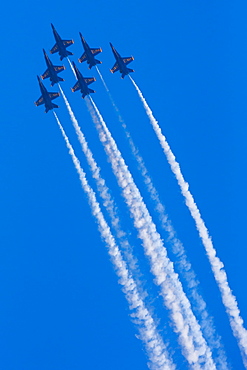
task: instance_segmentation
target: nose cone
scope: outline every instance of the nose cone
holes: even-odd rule
[[[111,48],[114,54],[115,51],[116,53],[116,51],[113,45],[110,43]]]
[[[84,49],[86,45],[86,42],[84,38],[80,32],[81,43],[82,42]]]

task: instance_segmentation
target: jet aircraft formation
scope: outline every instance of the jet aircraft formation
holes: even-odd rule
[[[97,80],[93,77],[84,77],[74,62],[72,64],[77,80],[77,82],[71,90],[74,92],[80,90],[83,99],[85,96],[96,92],[87,86]],[[84,51],[82,55],[78,60],[80,63],[87,62],[89,70],[90,69],[98,64],[103,63],[94,57],[103,51],[101,48],[90,48],[81,33],[79,33]],[[51,54],[59,53],[61,61],[69,56],[74,54],[66,49],[75,42],[72,40],[63,40],[56,30],[53,24],[51,24],[54,37],[56,42],[50,51]],[[121,79],[135,70],[126,67],[135,58],[131,57],[122,57],[113,46],[110,42],[110,45],[116,61],[114,65],[110,71],[113,73],[119,71],[121,75]],[[52,86],[65,80],[57,75],[66,68],[63,66],[56,66],[52,63],[45,50],[43,49],[45,60],[47,67],[46,71],[41,76],[42,80],[49,78]],[[37,75],[41,93],[41,97],[34,103],[37,106],[44,104],[46,113],[54,108],[58,108],[58,105],[51,102],[61,94],[59,93],[48,92],[41,80]]]

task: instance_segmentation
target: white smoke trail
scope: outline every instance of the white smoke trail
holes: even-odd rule
[[[96,220],[101,237],[107,246],[110,257],[113,264],[121,286],[129,305],[129,309],[133,312],[132,316],[134,318],[140,334],[140,339],[142,340],[147,352],[150,362],[150,368],[154,370],[174,370],[175,366],[170,358],[165,345],[157,330],[155,323],[140,296],[135,282],[127,268],[126,264],[121,255],[121,253],[116,244],[113,236],[108,225],[105,220],[100,208],[99,203],[97,202],[95,194],[87,181],[85,174],[64,130],[55,112],[53,111],[55,117],[64,139],[80,179],[82,187],[87,196],[91,211]]]
[[[97,189],[103,201],[103,204],[109,214],[112,226],[116,232],[116,234],[125,256],[132,271],[136,278],[141,275],[138,269],[137,265],[137,261],[132,252],[132,248],[128,242],[126,233],[122,230],[119,217],[118,216],[115,205],[110,193],[109,189],[106,184],[100,173],[100,169],[95,160],[84,135],[82,131],[66,96],[60,84],[58,84],[61,93],[68,111],[74,128],[89,166],[93,177],[96,181]],[[136,280],[137,285],[140,287],[141,285],[140,281]],[[147,295],[144,291],[142,294],[143,297]]]
[[[126,136],[127,136],[132,153],[136,160],[148,191],[155,205],[155,209],[158,213],[162,228],[168,233],[168,239],[171,243],[172,251],[177,258],[178,268],[185,279],[191,295],[193,308],[197,311],[201,318],[200,323],[204,334],[212,350],[214,349],[217,354],[214,359],[217,364],[217,368],[223,370],[227,370],[228,368],[226,356],[221,340],[215,329],[212,317],[211,318],[207,310],[206,303],[200,294],[197,288],[199,284],[194,271],[189,261],[182,243],[176,236],[176,233],[169,219],[164,206],[161,201],[157,190],[154,185],[146,167],[144,161],[134,143],[129,132],[128,132],[125,124],[123,121],[122,125],[125,131]]]
[[[98,73],[105,88],[108,93],[109,93],[109,89],[106,83],[105,82],[105,81],[98,67],[96,66],[98,65],[95,66]]]
[[[233,333],[237,340],[242,356],[245,368],[247,368],[247,332],[244,327],[244,323],[239,310],[237,301],[229,286],[227,275],[224,269],[224,265],[216,255],[216,251],[214,247],[208,231],[202,218],[199,210],[189,189],[189,184],[185,181],[181,171],[180,166],[175,157],[170,147],[157,122],[142,93],[132,78],[129,75],[129,77],[137,91],[156,134],[158,138],[173,172],[177,180],[186,202],[186,204],[193,218],[209,259],[214,276],[220,290],[224,306],[225,306]]]
[[[77,79],[77,77],[73,66],[69,58],[67,56],[67,60],[70,66],[75,78]]]
[[[208,342],[212,350],[215,350],[215,357],[214,359],[217,364],[217,369],[226,370],[228,369],[227,358],[221,342],[221,337],[217,334],[214,326],[213,319],[208,313],[206,303],[200,294],[197,288],[199,284],[195,273],[189,261],[182,243],[176,236],[176,233],[166,213],[165,208],[160,199],[158,192],[153,183],[151,178],[148,174],[148,172],[144,162],[133,142],[132,138],[130,136],[129,142],[132,152],[134,155],[147,188],[152,200],[154,201],[155,207],[160,219],[162,228],[168,233],[168,239],[171,244],[173,254],[177,257],[178,269],[185,279],[192,298],[192,306],[196,312],[200,315],[200,322],[204,335]],[[126,135],[128,135],[127,131]]]
[[[119,185],[122,189],[122,193],[128,206],[139,236],[143,243],[145,254],[149,257],[151,265],[151,270],[155,277],[155,282],[160,288],[165,305],[170,311],[175,330],[178,334],[180,344],[185,357],[193,369],[206,369],[211,370],[216,368],[212,358],[212,354],[203,337],[198,323],[191,309],[190,303],[185,295],[177,274],[174,272],[173,265],[169,259],[165,248],[148,211],[143,201],[140,193],[133,180],[132,176],[127,167],[103,119],[91,97],[89,96],[90,100],[86,100],[88,107],[90,113],[98,131],[100,139],[104,147],[110,161]]]
[[[203,332],[212,350],[215,350],[215,361],[217,364],[217,368],[224,370],[228,369],[227,361],[225,352],[219,336],[216,332],[213,321],[208,312],[206,307],[206,303],[198,291],[197,287],[199,283],[198,283],[195,272],[193,270],[191,264],[188,260],[184,247],[180,240],[176,237],[176,233],[169,219],[164,206],[161,201],[157,190],[155,187],[149,174],[143,159],[134,143],[130,133],[127,129],[127,127],[104,79],[98,68],[96,67],[97,71],[104,86],[115,111],[122,126],[129,143],[132,154],[136,160],[143,179],[151,198],[154,202],[156,211],[158,213],[162,228],[167,232],[171,243],[172,251],[176,256],[179,270],[184,276],[192,298],[192,306],[198,313],[201,319],[200,321]]]

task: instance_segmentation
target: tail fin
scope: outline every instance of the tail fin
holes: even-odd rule
[[[89,88],[88,91],[88,93],[83,93],[82,96],[83,100],[88,94],[89,96],[89,93],[95,93],[95,91]]]
[[[59,108],[59,106],[53,103],[52,104],[52,108],[47,108],[45,109],[45,113],[48,113],[48,111],[53,109],[54,108]]]
[[[57,76],[59,81],[66,81],[64,79],[58,76]],[[53,81],[51,82],[51,86],[54,86],[54,84],[58,83]]]
[[[128,73],[122,73],[121,79],[122,78],[123,80],[125,76],[130,73],[134,72],[134,70],[129,68],[127,68]]]
[[[66,49],[67,56],[66,57],[68,57],[68,55],[75,55],[73,53],[67,50]],[[65,56],[63,55],[61,56],[60,57],[61,62],[63,59],[64,57],[65,59]]]

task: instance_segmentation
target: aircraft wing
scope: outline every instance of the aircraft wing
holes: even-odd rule
[[[42,80],[43,80],[49,77],[50,75],[49,69],[48,69],[43,73],[45,74],[41,75]]]
[[[44,104],[44,99],[42,95],[34,104],[37,106]]]
[[[80,56],[82,57],[78,59],[80,63],[81,63],[87,60],[87,57],[85,51],[82,56]]]
[[[49,93],[49,96],[51,100],[53,100],[60,96],[60,93]]]
[[[93,77],[91,78],[84,78],[84,80],[86,83],[88,85],[94,82],[95,81],[97,80]]]
[[[58,73],[66,69],[65,68],[64,66],[63,66],[54,66],[54,70]]]
[[[76,91],[80,90],[80,85],[78,80],[77,82],[72,89],[72,92],[76,92]]]
[[[114,73],[119,70],[119,67],[117,62],[116,62],[110,71],[113,73]]]
[[[92,48],[90,49],[92,53],[92,54],[96,56],[98,54],[102,52],[102,49],[100,48]]]
[[[55,54],[54,53],[58,52],[59,49],[58,48],[57,42],[50,51],[51,54]]]
[[[66,47],[74,43],[74,41],[72,40],[62,40],[64,46],[66,46]]]
[[[135,59],[132,57],[125,57],[121,59],[123,60],[123,62],[127,65],[128,64]]]

